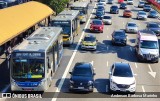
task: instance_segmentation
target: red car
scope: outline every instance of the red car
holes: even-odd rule
[[[102,20],[96,19],[92,21],[90,27],[90,31],[93,32],[99,32],[103,33],[103,31],[104,25]]]
[[[125,1],[123,0],[118,0],[118,3],[123,3]]]

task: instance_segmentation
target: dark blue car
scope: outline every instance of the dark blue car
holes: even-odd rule
[[[91,63],[81,62],[80,63],[76,63],[74,67],[72,72],[68,72],[71,74],[70,81],[70,85],[69,90],[72,91],[88,91],[93,92],[94,86],[94,75],[95,75],[92,64]]]
[[[118,14],[119,13],[119,9],[118,6],[114,5],[110,7],[110,13]]]
[[[153,10],[149,12],[148,17],[153,18],[157,18],[158,16],[158,15],[157,11]]]
[[[127,4],[125,3],[121,3],[120,5],[120,9],[126,9],[127,8]]]
[[[103,11],[97,11],[96,14],[95,18],[97,18],[102,19],[104,15]]]

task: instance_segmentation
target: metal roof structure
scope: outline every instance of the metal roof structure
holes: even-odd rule
[[[45,5],[41,3],[33,1],[32,1],[18,5],[10,7],[0,10],[0,37],[0,45],[1,45],[12,39],[23,32],[27,30],[31,27],[43,20],[47,17],[53,14],[54,13],[52,9]]]

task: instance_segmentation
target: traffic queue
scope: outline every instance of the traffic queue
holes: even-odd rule
[[[133,21],[131,21],[126,23],[124,30],[120,29],[115,29],[111,35],[112,39],[111,41],[113,46],[126,46],[127,44],[127,35],[128,33],[132,33],[137,35],[136,41],[135,50],[136,55],[139,62],[151,62],[158,63],[159,61],[159,46],[158,37],[160,33],[160,24],[155,22],[148,22],[146,29],[140,30],[139,31],[139,26]],[[105,24],[106,25],[110,25],[111,26],[113,22],[112,20],[112,16],[110,16],[106,15],[106,11],[105,7],[107,4],[111,4],[109,13],[114,14],[119,14],[120,9],[124,10],[123,13],[123,17],[133,18],[132,13],[132,11],[126,7],[129,5],[133,5],[133,0],[127,0],[126,2],[123,0],[118,0],[119,6],[115,5],[113,1],[114,0],[98,0],[95,14],[95,18],[91,20],[90,27],[90,32],[93,33],[103,33]],[[111,93],[114,92],[122,92],[135,93],[136,91],[136,82],[135,75],[130,64],[125,62],[116,62],[111,66],[109,74],[109,86],[108,88]],[[95,74],[96,76],[95,69],[92,64],[93,63],[83,62],[79,62],[75,64],[75,65],[72,72],[68,72],[71,74],[70,81],[70,85],[69,90],[72,91],[88,91],[93,92],[95,83],[94,78]],[[143,1],[139,1],[138,8],[142,8],[142,10],[137,12],[137,16],[136,19],[138,20],[147,21],[148,18],[152,18],[156,19],[158,17],[158,13],[147,4]],[[81,49],[96,51],[98,46],[98,41],[95,36],[94,34],[86,34],[82,40],[81,45]]]

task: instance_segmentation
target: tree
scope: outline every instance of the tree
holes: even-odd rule
[[[64,8],[65,8],[67,4],[70,0],[34,0],[37,1],[41,2],[47,5],[53,9],[56,13],[57,14],[64,10]]]

